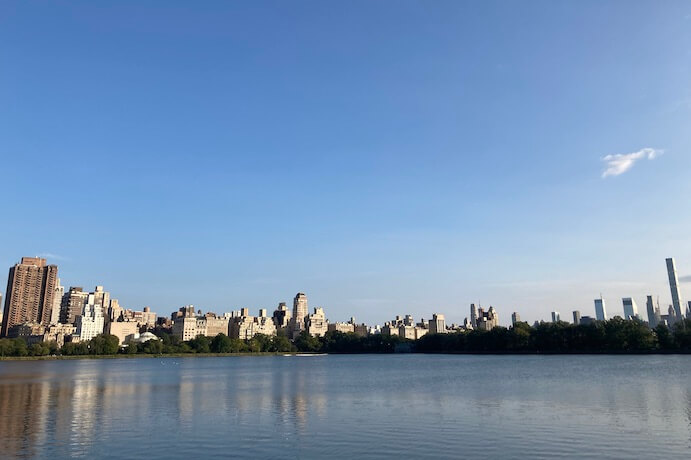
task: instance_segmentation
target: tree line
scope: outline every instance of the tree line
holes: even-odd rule
[[[586,325],[575,325],[565,322],[541,323],[533,327],[524,322],[518,322],[512,328],[497,327],[489,331],[470,331],[464,333],[425,335],[414,344],[416,352],[439,353],[664,353],[668,352],[685,353],[691,352],[691,320],[687,319],[677,323],[670,328],[662,324],[651,330],[644,322],[616,317],[607,321],[599,321]]]
[[[670,328],[662,324],[652,330],[639,320],[626,321],[618,317],[607,321],[597,321],[588,325],[574,325],[565,322],[541,323],[533,327],[522,321],[509,328],[497,327],[489,331],[474,330],[442,334],[428,334],[415,341],[395,336],[376,334],[365,336],[332,331],[321,337],[314,337],[304,332],[291,342],[284,334],[270,336],[259,334],[248,340],[235,339],[221,333],[215,337],[200,336],[185,342],[161,328],[154,331],[159,339],[140,343],[131,343],[124,347],[120,346],[116,336],[103,334],[85,342],[67,342],[60,348],[55,341],[29,344],[22,338],[0,339],[0,356],[61,356],[136,354],[162,355],[169,354],[291,352],[336,353],[392,353],[398,351],[428,353],[684,353],[691,352],[691,318],[680,322]]]

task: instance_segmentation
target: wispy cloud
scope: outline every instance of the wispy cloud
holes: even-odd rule
[[[683,283],[691,283],[691,275],[685,275],[687,276],[683,276],[679,277],[679,281]]]
[[[606,168],[602,174],[602,178],[606,178],[610,176],[617,176],[629,171],[637,161],[646,158],[651,161],[665,152],[660,149],[648,148],[644,148],[636,152],[621,154],[613,154],[607,155],[601,159],[606,164]]]
[[[51,259],[61,261],[66,261],[70,259],[56,254],[45,252],[43,253],[37,254],[37,257],[39,257],[47,259]]]

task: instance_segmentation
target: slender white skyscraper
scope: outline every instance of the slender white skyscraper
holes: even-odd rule
[[[603,321],[607,320],[607,317],[605,303],[604,299],[601,297],[598,299],[594,299],[596,318],[599,321]]]
[[[623,302],[624,314],[625,319],[629,320],[632,319],[636,319],[638,314],[636,301],[631,298],[623,298],[622,301]]]
[[[683,313],[681,307],[681,298],[678,285],[678,280],[676,271],[675,262],[673,258],[667,258],[666,261],[667,268],[670,287],[672,297],[673,307],[675,311],[676,321],[683,319]]]

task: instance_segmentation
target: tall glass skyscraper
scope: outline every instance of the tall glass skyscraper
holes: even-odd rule
[[[607,319],[607,317],[605,303],[604,299],[601,297],[598,299],[594,299],[595,307],[596,319],[600,321],[608,320]]]
[[[636,319],[638,314],[636,302],[631,298],[623,298],[622,301],[623,302],[624,314],[625,319],[629,320],[632,319]]]
[[[680,293],[678,285],[678,280],[676,271],[675,262],[673,258],[667,258],[666,261],[668,275],[672,299],[672,303],[675,313],[677,321],[683,319],[683,313],[681,307],[681,302]]]

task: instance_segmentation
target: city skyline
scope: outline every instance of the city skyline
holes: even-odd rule
[[[151,312],[151,306],[120,304],[119,299],[110,299],[110,292],[104,291],[102,283],[96,285],[94,292],[84,291],[82,286],[69,285],[66,293],[58,273],[58,266],[41,257],[22,257],[20,261],[10,267],[8,277],[7,292],[16,291],[14,296],[6,297],[0,292],[4,316],[9,310],[11,322],[2,321],[2,335],[6,335],[11,326],[26,323],[41,323],[45,324],[72,323],[82,315],[84,305],[96,306],[104,311],[112,300],[118,312],[126,308],[132,311],[138,308]],[[638,310],[636,299],[630,296],[621,298],[622,311],[608,310],[606,298],[602,294],[593,301],[592,319],[605,320],[617,317],[643,320],[655,326],[667,312],[672,320],[687,317],[691,307],[691,300],[685,299],[679,287],[675,258],[666,258],[665,262],[672,301],[664,311],[660,311],[660,296],[646,295],[645,319]],[[287,308],[285,301],[275,301],[274,321],[284,322],[294,336],[307,327],[306,322],[311,315],[307,303],[307,296],[299,291],[293,300],[293,310]],[[262,318],[274,308],[269,305],[236,305],[198,308],[202,311],[229,315],[238,312],[247,317],[250,310],[258,309]],[[455,320],[459,312],[451,309],[450,323],[462,326],[470,324],[472,328],[477,328],[477,319],[482,317],[482,304],[469,303],[470,307],[460,320]],[[441,315],[443,319],[446,313],[429,313],[433,311],[444,311],[430,306],[424,313],[416,312],[412,315],[410,309],[400,309],[390,316],[399,318],[402,313],[411,318]],[[564,321],[558,311],[552,310],[546,318],[542,316],[534,319],[522,318],[527,323]],[[514,324],[523,314],[520,310],[513,310],[510,319],[502,322],[497,319],[491,324],[507,327]],[[570,308],[573,314],[574,324],[579,324],[581,316],[581,307]],[[17,316],[18,307],[24,301],[29,307],[24,317]],[[388,319],[362,322],[375,326],[380,326],[387,323]],[[173,306],[173,318],[177,307],[180,311],[194,307],[190,302],[181,307]],[[288,310],[288,315],[279,320],[275,315],[280,311]],[[342,311],[338,318],[328,322],[340,324],[344,320]],[[32,291],[25,292],[12,284],[29,286]],[[496,305],[489,303],[485,305],[493,312]],[[352,324],[355,316],[346,312]],[[161,311],[170,310],[171,306],[164,306]],[[320,304],[321,316],[325,304]],[[295,323],[295,318],[302,318],[299,322]],[[330,318],[323,317],[324,322]],[[161,317],[166,318],[165,312]]]
[[[171,0],[163,12],[144,4],[105,2],[75,2],[73,6],[19,2],[0,5],[0,52],[1,72],[0,149],[4,224],[0,228],[0,267],[11,266],[21,255],[38,254],[60,264],[62,278],[87,286],[105,283],[128,305],[151,305],[156,311],[187,302],[214,309],[231,298],[237,305],[272,305],[300,289],[332,311],[372,321],[396,315],[401,305],[415,315],[444,310],[448,321],[461,322],[467,303],[494,304],[532,320],[557,312],[592,309],[592,299],[603,291],[612,314],[624,314],[620,299],[633,296],[641,307],[647,294],[659,295],[664,309],[670,293],[659,261],[672,254],[677,257],[681,292],[689,291],[691,248],[686,198],[691,195],[691,130],[690,5],[686,2],[637,2],[631,7],[597,2],[373,2],[355,1],[348,4],[210,1],[199,7]]]

